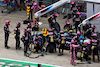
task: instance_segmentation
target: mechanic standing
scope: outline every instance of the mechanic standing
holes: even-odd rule
[[[14,36],[16,40],[16,50],[18,50],[19,48],[19,51],[21,47],[20,46],[20,29],[19,29],[21,25],[21,23],[17,22],[17,25],[15,29],[14,30]]]
[[[11,33],[9,29],[10,22],[11,21],[7,20],[6,19],[4,28],[5,36],[5,48],[7,49],[11,48],[7,45],[9,37],[9,33]]]

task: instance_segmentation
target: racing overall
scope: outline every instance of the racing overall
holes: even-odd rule
[[[25,32],[21,39],[24,44],[24,56],[27,56],[28,45],[29,41],[29,37],[27,32]]]
[[[59,49],[59,53],[58,56],[59,56],[63,55],[63,51],[65,46],[66,39],[64,33],[61,33],[60,36],[60,40],[59,45],[60,43]],[[62,53],[60,50],[60,49],[62,49]]]
[[[77,33],[77,29],[79,29],[80,32],[80,27],[77,26],[82,22],[80,21],[82,21],[80,16],[79,15],[75,15],[73,20],[75,27]]]
[[[98,39],[92,39],[94,38],[91,39],[92,45],[92,49],[91,47],[93,54],[93,60],[95,63],[95,55],[97,55],[98,59],[98,63],[99,61],[99,52],[98,54],[99,50],[98,51],[99,47],[98,49],[99,41]]]
[[[32,42],[32,39],[31,32],[30,28],[27,28],[27,31],[29,39],[28,46],[28,50],[30,50],[30,48],[29,47]]]
[[[80,36],[78,35],[74,37],[73,38],[73,39],[76,45],[78,45],[80,41]],[[78,49],[77,47],[75,51],[76,57],[77,59],[77,55]]]
[[[95,25],[91,25],[92,31],[93,32],[95,32],[96,26]]]
[[[14,33],[16,41],[16,50],[21,48],[20,45],[20,31],[19,27],[17,27],[14,29]]]
[[[85,39],[82,46],[82,50],[81,61],[83,61],[83,59],[87,59],[86,60],[90,65],[91,61],[90,63],[91,58],[89,56],[90,51],[89,53],[90,49],[89,45],[91,44],[91,40],[89,39]]]
[[[7,45],[9,36],[10,31],[9,30],[9,26],[7,24],[4,26],[5,38],[5,48],[9,49],[10,47]]]
[[[71,64],[74,65],[75,65],[75,60],[76,56],[75,51],[76,48],[80,46],[74,43],[74,39],[73,42],[71,41],[70,49],[71,51],[70,50],[71,58]]]
[[[30,8],[33,10],[34,14],[42,8],[37,5],[34,5]],[[39,20],[39,18],[35,18],[35,16],[33,16],[33,27],[38,25],[38,23],[37,23]]]

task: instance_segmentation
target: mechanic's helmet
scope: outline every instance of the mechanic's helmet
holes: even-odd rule
[[[29,25],[27,26],[31,28],[32,24],[31,26],[31,23],[26,24]]]
[[[56,16],[56,17],[60,15],[57,13],[55,13],[54,16]]]
[[[92,35],[93,37],[97,37],[97,33],[93,33]]]
[[[21,25],[21,23],[19,22],[17,22],[17,27],[20,27]]]
[[[6,20],[5,23],[7,25],[11,25],[9,23],[11,22],[8,20]]]
[[[68,25],[71,23],[68,21],[65,23]]]
[[[27,31],[31,30],[29,29],[28,27]]]
[[[84,46],[87,46],[88,44],[89,43],[85,41],[84,44]]]
[[[77,35],[80,35],[82,33],[79,31],[77,31]]]
[[[75,5],[75,1],[72,1],[71,3],[72,7],[75,7],[76,3]]]
[[[34,4],[33,4],[36,9],[38,5],[35,1]]]
[[[53,32],[55,28],[52,28]]]
[[[30,28],[27,28],[27,32],[30,32],[31,34]]]
[[[51,30],[53,29],[49,28],[49,32],[53,31]]]
[[[31,23],[26,24],[29,26],[31,26]]]
[[[76,14],[80,15],[81,13],[80,12],[76,12]]]
[[[41,36],[38,36],[38,38],[41,38]]]
[[[72,1],[71,4],[75,4],[75,1]]]
[[[71,43],[75,43],[74,40],[71,40]]]
[[[60,31],[60,33],[64,33],[64,31]]]
[[[89,28],[90,32],[92,29],[93,28]]]
[[[76,17],[80,17],[80,12],[76,12]]]
[[[91,25],[91,27],[94,27],[94,25]]]
[[[35,6],[38,5],[35,1],[33,5]]]

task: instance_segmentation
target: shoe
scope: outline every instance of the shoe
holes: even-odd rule
[[[45,52],[45,55],[47,55],[47,52]]]
[[[57,52],[56,50],[55,53]]]
[[[18,50],[18,48],[15,49]]]
[[[8,46],[4,48],[8,49],[11,47]]]
[[[25,52],[24,55],[25,56],[27,57],[27,54]]]
[[[23,10],[26,10],[24,7]]]
[[[28,51],[31,51],[30,47],[29,49],[28,47]]]
[[[8,49],[11,47],[7,46]]]
[[[58,56],[61,56],[63,54],[59,53]]]
[[[76,66],[76,64],[71,64],[74,66]]]
[[[17,48],[20,50],[21,48],[22,47]]]
[[[60,54],[63,55],[63,53]]]
[[[92,62],[88,61],[89,64],[92,64],[90,63]]]
[[[95,62],[95,60],[92,61]]]
[[[18,10],[21,11],[21,10],[22,9]]]

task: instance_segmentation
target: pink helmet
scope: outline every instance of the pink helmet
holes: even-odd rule
[[[51,27],[50,29],[49,27],[49,31],[52,31]]]
[[[24,29],[24,32],[27,32],[27,29]]]
[[[92,28],[89,28],[89,30],[92,30]]]
[[[60,31],[60,33],[64,33],[64,31]]]
[[[32,24],[30,23],[26,24],[29,26],[32,26]]]
[[[89,45],[88,44],[85,40],[84,45],[85,46]]]
[[[29,25],[30,25],[30,23],[26,24]]]
[[[6,19],[5,24],[10,25],[9,22],[11,21],[7,20]]]
[[[58,16],[59,16],[57,12],[56,14],[53,15]]]
[[[75,13],[80,15],[82,13],[79,12]]]
[[[35,1],[33,5],[38,5]]]
[[[66,24],[70,24],[69,20],[67,23],[66,21]]]
[[[75,4],[75,1],[72,1],[71,4]]]
[[[41,38],[41,36],[38,36],[38,38]]]
[[[28,28],[27,31],[30,31],[30,28]]]
[[[74,43],[74,40],[71,40],[71,43]]]
[[[55,28],[52,28],[53,31]]]
[[[77,31],[77,34],[81,34],[80,31]]]
[[[94,33],[91,35],[96,37],[97,35],[98,34]]]
[[[94,25],[91,25],[91,27],[94,27]]]

